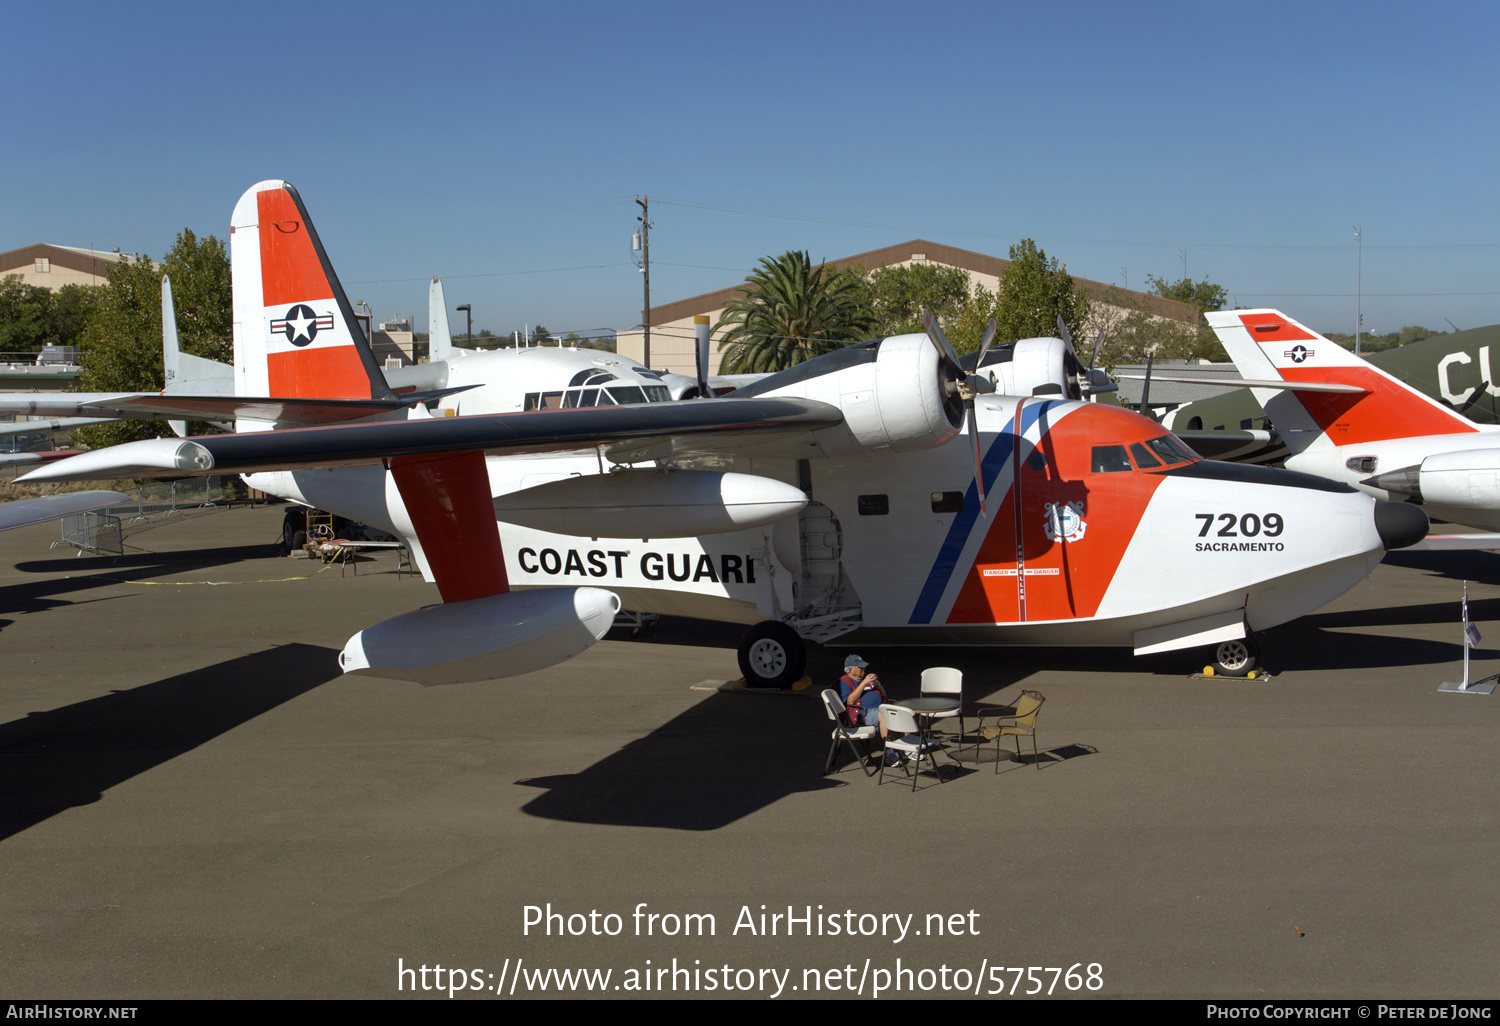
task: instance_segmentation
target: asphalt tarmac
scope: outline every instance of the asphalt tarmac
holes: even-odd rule
[[[435,587],[399,574],[389,552],[342,572],[272,555],[280,508],[207,511],[133,527],[120,562],[49,550],[56,524],[0,534],[0,996],[8,998],[417,998],[448,1001],[546,996],[950,996],[1051,990],[1052,997],[1493,998],[1500,995],[1496,791],[1500,698],[1436,693],[1460,673],[1458,601],[1464,576],[1484,642],[1475,652],[1475,677],[1500,671],[1500,556],[1465,553],[1391,558],[1363,585],[1323,611],[1264,635],[1271,681],[1190,680],[1202,657],[1181,654],[1137,660],[1124,651],[864,650],[896,695],[913,693],[922,666],[961,667],[969,700],[1012,702],[1024,687],[1046,695],[1037,726],[1041,757],[969,753],[947,777],[867,779],[850,759],[823,777],[829,724],[813,695],[698,692],[691,685],[734,676],[738,627],[671,619],[636,640],[619,630],[578,659],[522,678],[436,688],[339,674],[334,659],[349,635],[378,620],[437,600]],[[813,654],[814,679],[834,683],[845,645]],[[602,971],[570,990],[546,969]]]

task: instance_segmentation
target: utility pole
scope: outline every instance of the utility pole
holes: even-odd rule
[[[636,219],[641,223],[642,264],[640,269],[643,276],[644,302],[643,321],[643,366],[650,370],[650,318],[649,261],[649,230],[652,224],[648,217],[648,197],[640,196],[635,200],[642,210],[642,215]]]
[[[1179,253],[1183,263],[1184,273],[1184,280],[1188,282],[1187,257],[1187,252],[1185,248],[1179,248]]]
[[[458,305],[455,309],[466,313],[466,348],[472,348],[472,311],[471,304]]]
[[[1362,232],[1360,226],[1356,225],[1353,228],[1358,244],[1357,273],[1357,317],[1355,347],[1354,352],[1358,357],[1361,353],[1362,307]]]

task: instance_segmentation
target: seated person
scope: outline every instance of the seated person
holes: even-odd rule
[[[845,674],[840,679],[837,689],[852,725],[878,726],[881,738],[886,739],[887,729],[879,708],[888,698],[877,675],[868,671],[868,663],[859,656],[852,654],[845,658]],[[887,761],[891,762],[890,756],[893,752],[888,754]]]

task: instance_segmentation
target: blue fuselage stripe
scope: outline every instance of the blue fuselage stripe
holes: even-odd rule
[[[974,480],[966,492],[963,512],[956,514],[917,600],[909,620],[909,624],[929,624],[948,585],[959,559],[979,518],[978,485]],[[992,485],[1005,467],[1015,447],[1013,429],[1015,421],[1013,417],[991,444],[982,461],[984,479]],[[1030,428],[1054,401],[1038,401],[1022,407],[1022,435]],[[990,508],[997,508],[1003,497],[989,496]]]

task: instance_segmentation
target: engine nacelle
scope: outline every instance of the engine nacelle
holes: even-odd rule
[[[420,609],[386,620],[352,636],[339,657],[344,673],[404,679],[428,685],[484,680],[524,674],[562,662],[586,650],[608,632],[621,603],[616,595],[603,589],[584,587],[510,592]]]
[[[952,439],[963,425],[964,411],[957,389],[955,373],[943,363],[934,344],[924,334],[909,334],[844,348],[789,369],[736,391],[735,396],[780,396],[810,399],[838,407],[844,414],[844,424],[816,432],[816,452],[802,442],[799,449],[777,455],[842,457],[880,451],[903,452],[930,448]]]
[[[1500,449],[1479,449],[1435,454],[1424,459],[1421,464],[1385,472],[1366,479],[1361,484],[1385,490],[1395,495],[1407,495],[1425,504],[1462,508],[1491,509],[1500,508]]]
[[[1015,396],[1050,395],[1073,400],[1081,398],[1080,371],[1076,358],[1060,338],[1039,337],[1020,340],[1012,344],[992,347],[978,373],[994,381],[997,393]]]
[[[585,537],[679,538],[734,531],[766,525],[795,514],[807,505],[807,496],[794,486],[760,476],[700,470],[664,469],[656,470],[626,470],[560,479],[494,498],[497,519],[540,530]]]

